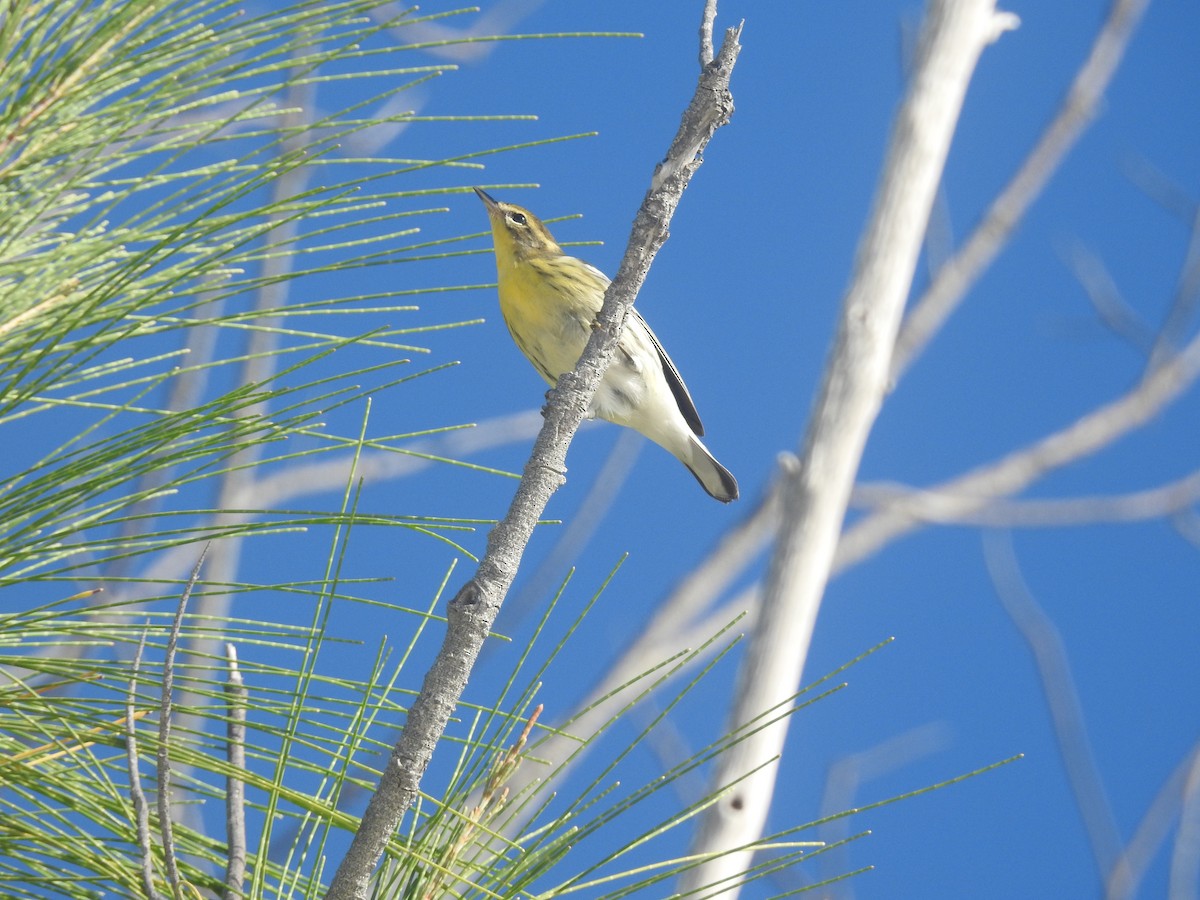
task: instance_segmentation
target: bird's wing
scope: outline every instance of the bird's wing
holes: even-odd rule
[[[695,435],[699,437],[704,435],[704,429],[697,410],[688,390],[672,361],[653,332],[635,308],[631,311],[636,320],[644,329],[659,357],[666,380],[684,419]]]

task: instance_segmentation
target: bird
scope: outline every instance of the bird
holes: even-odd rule
[[[600,270],[577,258],[565,254],[546,227],[529,209],[496,200],[479,187],[474,188],[489,216],[497,266],[499,303],[503,319],[518,348],[553,388],[559,376],[573,370],[586,345],[610,281]],[[725,504],[739,498],[737,480],[700,441],[705,432],[694,403],[677,369],[637,309],[631,311],[612,360],[592,400],[587,414],[637,431],[680,459],[708,494]]]

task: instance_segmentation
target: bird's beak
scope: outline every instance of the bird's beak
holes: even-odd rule
[[[473,189],[486,206],[489,214],[497,210],[498,206],[498,202],[479,187],[474,187]]]

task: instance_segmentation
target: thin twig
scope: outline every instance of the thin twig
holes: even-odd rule
[[[229,495],[229,509],[269,509],[294,505],[297,499],[343,486],[351,472],[369,482],[414,475],[435,464],[431,458],[457,458],[535,438],[544,419],[537,409],[531,409],[484,421],[474,428],[461,430],[405,445],[406,454],[383,451],[364,452],[357,458],[349,453],[316,463],[299,463],[279,473],[261,476],[239,493]],[[140,576],[146,582],[177,579],[187,572],[192,564],[190,547],[184,545],[157,554]],[[210,564],[209,582],[217,581]],[[408,452],[422,455],[409,456]]]
[[[277,251],[264,258],[259,277],[263,284],[255,294],[256,328],[249,332],[237,380],[240,386],[267,384],[275,375],[281,359],[276,350],[281,339],[275,327],[279,320],[272,312],[286,305],[289,286],[288,276],[296,263],[294,255],[283,250],[294,245],[299,222],[295,217],[279,212],[291,199],[303,195],[311,178],[311,167],[300,165],[287,168],[271,185],[272,226],[262,239]],[[215,508],[221,511],[212,518],[214,528],[231,528],[250,521],[254,517],[244,510],[272,508],[267,504],[244,502],[245,495],[253,492],[265,446],[264,442],[246,442],[233,453],[220,478]],[[290,72],[284,103],[288,109],[281,127],[286,136],[278,148],[280,159],[305,152],[306,125],[310,123],[316,100],[314,85],[300,83],[312,70],[298,67]],[[244,540],[236,537],[213,544],[208,562],[209,581],[218,584],[235,584]],[[209,591],[197,599],[196,615],[220,619],[228,614],[233,596],[219,591]],[[219,639],[196,631],[186,638],[185,652],[202,658],[220,654]],[[266,399],[242,407],[237,413],[240,418],[268,417],[271,411]],[[185,693],[182,706],[192,708],[204,699]],[[175,810],[177,816],[193,812],[193,807],[183,806]],[[184,724],[194,721],[198,714],[185,714]]]
[[[1165,212],[1190,228],[1194,228],[1200,206],[1192,197],[1190,189],[1167,175],[1142,156],[1124,157],[1121,163],[1122,171],[1129,180],[1153,202]]]
[[[1197,208],[1191,224],[1189,243],[1171,307],[1157,337],[1157,341],[1149,357],[1148,368],[1153,368],[1169,358],[1176,350],[1178,342],[1187,331],[1200,299],[1200,208]]]
[[[1049,712],[1059,750],[1100,877],[1107,877],[1118,857],[1120,845],[1119,832],[1089,742],[1081,705],[1064,645],[1055,625],[1042,609],[1024,582],[1008,533],[991,530],[984,533],[984,552],[987,568],[998,598],[1032,654]]]
[[[160,900],[161,895],[157,891],[154,884],[153,853],[149,819],[149,807],[141,784],[135,724],[136,716],[135,706],[138,678],[145,645],[146,634],[143,630],[132,664],[132,670],[127,697],[125,724],[125,733],[131,797],[134,808],[140,863],[140,871],[144,893],[148,900]]]
[[[830,764],[826,778],[818,815],[821,822],[817,835],[830,851],[820,855],[818,880],[830,879],[851,868],[849,854],[845,842],[851,835],[851,818],[844,813],[860,802],[859,791],[866,783],[893,773],[941,750],[952,742],[949,726],[941,722],[929,722],[892,736],[865,750],[847,755]],[[825,894],[826,899],[847,897],[850,893],[848,881],[842,892],[835,895]]]
[[[1169,900],[1190,900],[1200,895],[1200,759],[1194,759],[1184,781],[1180,806],[1180,819],[1170,863],[1168,894]]]
[[[170,749],[175,657],[184,614],[188,600],[197,581],[209,547],[205,545],[193,569],[188,582],[179,601],[166,648],[163,666],[159,729],[159,744],[157,754],[157,805],[167,878],[175,900],[182,900],[182,888],[174,845],[171,809],[171,790]]]
[[[1027,211],[1092,118],[1149,0],[1115,0],[1083,66],[1079,70],[1059,111],[1010,182],[1003,189],[959,251],[939,272],[905,319],[897,339],[891,367],[891,381],[894,385],[940,328],[984,270],[991,264]]]
[[[1100,450],[1153,418],[1200,377],[1200,335],[1175,358],[1153,371],[1135,387],[1114,401],[1092,410],[1064,428],[1006,456],[930,488],[925,494],[939,497],[939,516],[960,519],[988,506],[996,498],[1015,494],[1050,472]],[[887,505],[845,530],[838,548],[834,571],[840,571],[865,558],[896,537],[921,526],[920,496]]]
[[[1200,743],[1196,743],[1163,783],[1107,879],[1105,894],[1106,900],[1129,900],[1137,896],[1139,887],[1151,862],[1157,855],[1170,833],[1172,826],[1179,814],[1187,780],[1200,761]]]
[[[1151,328],[1143,323],[1131,307],[1125,301],[1115,281],[1100,258],[1093,253],[1080,241],[1072,241],[1061,253],[1085,291],[1092,305],[1103,324],[1116,335],[1147,357],[1151,354],[1156,338]]]
[[[740,48],[739,29],[728,29],[715,61],[705,68],[666,159],[658,167],[637,215],[622,263],[608,289],[592,335],[574,371],[559,377],[545,411],[545,420],[507,515],[489,534],[487,550],[473,577],[450,602],[445,641],[408,713],[405,725],[349,848],[329,887],[328,900],[360,900],[366,896],[370,875],[397,825],[416,797],[420,782],[519,566],[526,545],[551,495],[562,484],[566,450],[617,347],[625,320],[654,257],[666,239],[671,218],[692,175],[702,163],[701,153],[717,129],[729,120],[733,106],[728,84]]]
[[[27,323],[39,318],[47,318],[55,308],[71,300],[73,295],[79,287],[80,283],[79,278],[71,278],[63,282],[50,297],[40,301],[16,315],[0,323],[0,339],[5,338],[9,332],[15,332]]]
[[[195,326],[184,329],[183,349],[190,364],[176,373],[170,380],[165,409],[175,413],[192,410],[202,405],[206,386],[212,374],[207,365],[215,358],[221,328],[214,326]],[[118,530],[118,540],[132,544],[153,529],[154,517],[164,498],[161,488],[169,482],[178,466],[168,464],[149,468],[140,474],[132,491],[143,498],[131,505]],[[189,312],[194,321],[218,319],[224,300],[206,298],[206,288],[219,281],[216,275],[208,275],[197,287],[197,298],[202,302]],[[140,563],[137,557],[127,554],[105,564],[103,571],[106,578],[116,581],[124,579]],[[178,548],[183,559],[179,571],[185,571],[193,551],[187,544]]]
[[[65,74],[46,90],[38,94],[35,101],[8,131],[0,134],[0,157],[15,144],[26,139],[31,132],[33,123],[65,98],[74,95],[76,85],[90,77],[93,71],[111,60],[111,53],[118,44],[132,35],[141,24],[156,11],[152,5],[139,9],[135,8],[123,23],[117,14],[111,17],[117,23],[103,42],[85,58],[64,70]],[[36,147],[39,135],[35,134],[29,141],[24,153],[0,163],[0,177],[4,176],[25,156],[32,156],[31,147]],[[123,12],[130,13],[130,8],[126,5]]]
[[[539,409],[530,409],[481,421],[473,426],[405,443],[403,454],[388,450],[364,450],[360,453],[335,454],[316,462],[298,462],[277,473],[264,473],[257,478],[247,491],[234,497],[238,508],[273,508],[295,502],[297,498],[332,490],[344,484],[350,472],[368,484],[405,477],[412,477],[437,464],[438,459],[460,459],[512,444],[526,444],[535,437],[544,421]]]
[[[853,506],[884,509],[900,503],[915,520],[928,523],[1014,528],[1040,528],[1102,523],[1136,522],[1169,517],[1188,509],[1200,500],[1200,469],[1180,479],[1149,489],[1114,495],[1103,495],[1056,499],[1008,500],[996,499],[981,508],[964,509],[959,497],[943,494],[937,489],[925,490],[894,484],[870,483],[857,485],[853,497]]]
[[[247,695],[245,684],[239,668],[236,647],[231,643],[226,643],[226,655],[228,674],[225,689],[227,708],[227,758],[231,772],[226,781],[226,826],[228,849],[228,857],[224,883],[224,898],[244,897],[244,883],[247,853],[245,815],[245,782],[240,773],[245,770],[246,699]]]

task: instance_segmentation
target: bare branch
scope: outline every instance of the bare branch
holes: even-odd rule
[[[1189,227],[1194,227],[1200,207],[1192,198],[1190,191],[1177,181],[1169,177],[1160,169],[1142,157],[1128,157],[1122,161],[1122,167],[1126,176],[1150,199],[1158,205],[1166,212]]]
[[[293,253],[276,252],[263,259],[260,277],[262,285],[256,292],[254,304],[260,326],[249,332],[238,380],[242,386],[268,382],[280,364],[279,354],[274,353],[281,337],[273,327],[280,320],[270,312],[286,306],[290,287],[287,277],[296,263]],[[277,150],[281,157],[304,152],[307,134],[303,129],[311,124],[316,100],[316,86],[302,77],[309,74],[303,66],[292,68],[284,101],[288,110],[284,118],[283,127],[287,136]],[[221,480],[215,508],[222,510],[238,510],[251,508],[239,502],[242,496],[253,489],[257,475],[256,469],[264,451],[264,445],[253,441],[235,452]],[[241,539],[219,541],[214,547],[209,569],[211,579],[218,584],[235,583],[243,544]],[[287,169],[272,184],[272,209],[284,210],[289,200],[304,193],[313,177],[312,166],[295,166]],[[300,224],[294,216],[274,211],[269,218],[272,224],[264,239],[268,245],[280,249],[294,247]],[[214,592],[201,599],[199,614],[216,617],[227,615],[230,602],[229,595]],[[194,636],[189,641],[189,652],[216,657],[220,652],[217,639]],[[244,417],[268,416],[269,405],[265,400],[247,406],[238,413]],[[217,526],[238,524],[250,518],[246,513],[234,512],[216,516]]]
[[[226,655],[228,674],[225,689],[227,704],[227,758],[232,771],[226,782],[226,826],[228,853],[223,896],[228,899],[243,896],[247,852],[245,818],[245,781],[239,773],[245,771],[246,689],[238,664],[236,647],[231,643],[226,643]]]
[[[159,743],[157,753],[157,805],[167,878],[175,900],[182,900],[182,889],[174,846],[171,809],[171,789],[170,748],[175,658],[184,614],[188,600],[197,581],[208,550],[207,544],[202,550],[179,602],[165,652],[162,677],[159,730]]]
[[[835,849],[820,855],[820,879],[831,879],[849,869],[849,855],[843,843],[851,836],[850,817],[842,814],[859,802],[859,791],[864,783],[890,774],[942,749],[951,742],[950,728],[942,722],[931,722],[907,730],[891,737],[863,751],[851,754],[834,762],[829,769],[820,806],[819,818],[822,822],[818,835],[824,845]]]
[[[1178,343],[1186,332],[1200,301],[1200,208],[1197,208],[1191,224],[1189,243],[1171,307],[1164,323],[1158,334],[1158,339],[1150,356],[1148,365],[1151,370],[1175,353]]]
[[[1100,876],[1104,877],[1112,870],[1120,849],[1119,832],[1089,743],[1081,706],[1065,648],[1053,621],[1046,615],[1023,581],[1008,532],[989,531],[984,533],[984,553],[988,572],[1002,605],[1032,653],[1051,718],[1058,746]]]
[[[993,500],[981,508],[963,510],[962,498],[944,495],[937,490],[922,490],[899,485],[877,484],[860,484],[855,489],[851,505],[891,509],[902,505],[912,518],[925,523],[950,524],[1013,528],[1035,528],[1092,524],[1101,522],[1118,523],[1171,517],[1187,509],[1200,500],[1200,469],[1178,480],[1149,489],[1117,495],[1016,501]]]
[[[157,891],[154,884],[153,857],[152,842],[150,832],[148,804],[141,784],[136,735],[136,695],[138,678],[145,645],[145,632],[142,633],[132,664],[132,670],[126,705],[125,734],[131,797],[134,807],[143,891],[148,900],[160,900],[161,895]]]
[[[1088,413],[1066,427],[1000,459],[931,488],[923,496],[938,495],[941,517],[952,517],[957,521],[988,506],[995,498],[1015,494],[1049,472],[1095,452],[1150,420],[1200,377],[1200,335],[1181,354],[1154,371],[1125,395]],[[846,530],[838,549],[834,571],[840,571],[870,555],[891,540],[920,526],[920,520],[902,501],[885,507]]]
[[[1150,863],[1160,850],[1179,812],[1188,779],[1200,762],[1200,743],[1196,743],[1164,782],[1107,879],[1105,900],[1130,900],[1137,895],[1140,884]]]
[[[1016,20],[995,10],[992,0],[929,2],[909,88],[894,124],[886,164],[841,313],[837,336],[812,418],[804,438],[800,471],[784,486],[782,527],[768,573],[759,619],[744,653],[729,731],[734,730],[796,691],[863,448],[887,388],[892,350],[927,223],[967,85],[983,48]],[[787,728],[783,722],[755,732],[720,757],[711,787],[716,791],[737,784],[704,812],[691,852],[698,855],[751,846],[762,835]],[[738,875],[748,867],[750,852],[729,852],[686,872],[678,885],[683,895],[711,884],[733,885],[726,893],[736,896]]]
[[[258,478],[243,486],[241,492],[228,494],[229,509],[266,509],[284,506],[300,497],[344,486],[351,473],[367,481],[405,477],[436,464],[426,456],[457,458],[534,437],[543,419],[537,410],[532,409],[483,421],[475,428],[458,430],[423,441],[406,445],[406,453],[382,452],[363,452],[356,462],[352,454],[314,463],[290,465],[279,473]],[[146,582],[174,580],[189,570],[191,547],[183,545],[155,555],[140,576]],[[217,581],[210,569],[209,583]],[[122,594],[109,594],[119,600]]]
[[[1173,900],[1183,900],[1200,896],[1200,759],[1194,759],[1184,783],[1180,813],[1180,821],[1170,865],[1168,896]]]
[[[1136,314],[1125,301],[1113,278],[1102,261],[1079,241],[1074,241],[1062,252],[1065,260],[1079,280],[1101,321],[1114,333],[1148,358],[1155,343],[1155,337],[1152,331]]]
[[[622,263],[609,287],[593,333],[574,371],[559,377],[545,411],[545,421],[507,515],[489,534],[488,548],[475,573],[449,604],[447,632],[441,649],[409,711],[403,730],[350,846],[326,894],[329,900],[360,900],[366,896],[370,874],[401,819],[415,797],[425,769],[466,684],[469,673],[514,578],[527,542],[550,496],[562,484],[566,450],[615,351],[626,318],[656,252],[666,240],[670,221],[691,176],[701,164],[700,154],[718,127],[727,122],[733,110],[728,82],[740,48],[737,29],[730,29],[714,62],[705,69],[666,159],[660,164],[637,215]]]
[[[702,70],[712,63],[714,56],[713,31],[717,12],[717,0],[705,0],[705,4],[699,34],[700,45],[699,58],[700,69]]]
[[[1011,181],[1003,189],[957,254],[941,269],[906,318],[897,340],[891,367],[891,382],[896,382],[961,301],[982,272],[989,266],[1091,119],[1149,0],[1115,0],[1086,61],[1077,73],[1060,110]]]
[[[1179,511],[1173,516],[1171,522],[1172,526],[1181,537],[1200,549],[1200,515],[1193,509]]]
[[[422,51],[436,58],[464,64],[479,63],[494,51],[498,45],[494,41],[474,40],[512,32],[522,20],[528,17],[544,4],[545,0],[500,0],[489,4],[470,19],[470,24],[465,27],[457,27],[434,17],[425,20],[409,21],[404,15],[416,9],[409,4],[391,3],[370,9],[369,15],[379,22],[395,22],[394,30],[398,42],[405,45],[422,44]]]
[[[459,429],[421,440],[405,443],[403,452],[365,450],[356,457],[350,452],[316,461],[290,465],[277,474],[260,476],[241,493],[231,498],[234,508],[271,508],[293,502],[295,498],[343,487],[350,476],[361,477],[365,483],[412,476],[438,464],[440,459],[459,459],[469,455],[482,453],[497,447],[530,440],[536,436],[543,420],[539,410],[531,409],[482,421],[473,427]]]

